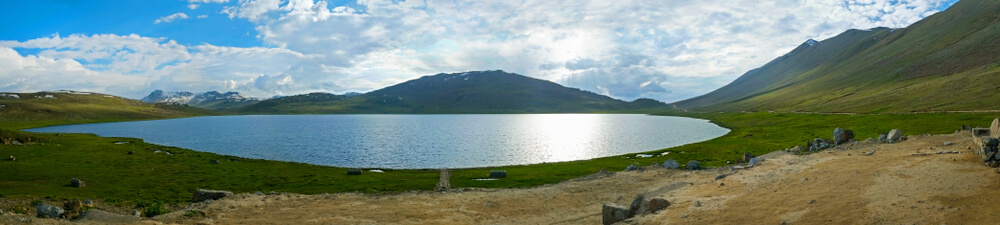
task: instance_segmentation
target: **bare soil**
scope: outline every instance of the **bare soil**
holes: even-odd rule
[[[181,210],[140,222],[147,224],[493,224],[601,224],[601,204],[614,203],[627,206],[638,193],[666,198],[672,205],[659,213],[639,216],[625,222],[631,224],[778,224],[790,224],[1000,224],[1000,176],[991,168],[984,166],[971,149],[972,139],[968,132],[948,135],[911,136],[905,141],[894,144],[858,142],[813,154],[800,156],[781,152],[764,155],[765,161],[752,168],[733,171],[729,167],[697,171],[681,171],[650,167],[639,171],[598,174],[541,187],[525,189],[470,189],[445,192],[415,192],[381,195],[349,193],[322,195],[279,194],[271,195],[240,194],[208,203],[191,204],[196,213]],[[33,218],[9,212],[0,216],[0,224],[17,224],[27,219],[40,224],[58,224],[71,222]],[[960,154],[934,154],[940,151],[960,151]],[[717,175],[730,173],[727,177],[716,180]],[[868,157],[863,153],[876,151]],[[945,142],[955,143],[946,147]]]

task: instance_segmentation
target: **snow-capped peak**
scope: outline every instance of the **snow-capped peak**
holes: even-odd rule
[[[813,46],[819,43],[819,42],[815,40],[810,38],[811,39],[809,39],[804,43],[809,45],[812,46]]]

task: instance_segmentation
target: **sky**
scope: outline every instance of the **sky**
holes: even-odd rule
[[[427,75],[472,71],[501,70],[541,79],[629,101],[639,98],[650,98],[669,103],[705,94],[789,51],[809,39],[823,40],[850,29],[867,29],[875,27],[902,28],[953,5],[957,0],[639,0],[418,0],[393,1],[379,0],[160,0],[156,1],[58,0],[0,1],[0,92],[33,92],[47,90],[72,90],[104,93],[138,99],[155,90],[203,92],[208,91],[236,91],[256,97],[323,92],[336,93],[367,92]]]

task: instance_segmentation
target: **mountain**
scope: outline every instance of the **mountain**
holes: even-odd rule
[[[239,113],[259,114],[264,113],[569,113],[592,112],[614,112],[665,109],[667,105],[658,101],[647,99],[641,99],[631,102],[627,102],[590,92],[564,86],[551,82],[497,70],[498,71],[482,71],[426,76],[360,95],[356,94],[337,95],[326,93],[315,93],[271,99],[232,110]]]
[[[749,71],[731,83],[705,95],[674,103],[677,108],[696,111],[758,111],[763,110],[833,112],[899,112],[922,111],[992,110],[1000,109],[1000,95],[995,94],[1000,88],[1000,38],[1000,0],[962,0],[947,9],[902,29],[877,28],[866,30],[849,30],[834,37],[821,41],[808,40],[784,56],[779,57],[759,68]]]
[[[33,93],[0,93],[0,128],[12,129],[35,126],[87,122],[115,121],[145,119],[157,119],[208,115],[213,115],[217,113],[204,109],[166,104],[152,104],[132,99],[97,93],[69,91],[48,91]]]
[[[212,91],[196,94],[189,92],[165,92],[161,90],[156,90],[140,100],[149,103],[168,103],[180,105],[188,105],[201,108],[210,109],[232,108],[237,107],[244,106],[259,102],[259,99],[246,96],[237,92],[232,92],[220,93],[216,91]]]

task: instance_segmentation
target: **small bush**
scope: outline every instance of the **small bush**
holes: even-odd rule
[[[153,217],[159,215],[160,215],[172,212],[170,210],[166,208],[162,202],[158,202],[156,203],[152,203],[145,207],[144,206],[143,214],[148,217]]]

